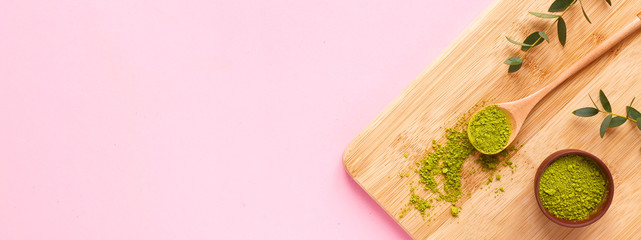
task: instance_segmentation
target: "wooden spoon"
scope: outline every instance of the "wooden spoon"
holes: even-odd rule
[[[547,85],[538,91],[526,97],[515,101],[495,104],[508,115],[511,123],[511,133],[508,142],[501,150],[510,145],[517,135],[530,112],[542,98],[566,80],[584,68],[628,36],[641,28],[641,13],[639,13],[633,22],[624,27],[599,45],[593,49],[564,71],[555,79]],[[483,154],[495,154],[499,152],[486,153],[480,150]]]

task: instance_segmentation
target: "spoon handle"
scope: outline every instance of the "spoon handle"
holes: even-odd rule
[[[547,85],[538,91],[527,97],[532,103],[532,108],[537,103],[552,90],[569,78],[581,70],[620,42],[628,36],[640,29],[641,29],[641,13],[639,13],[633,22],[623,28],[597,46],[564,71],[555,79]]]

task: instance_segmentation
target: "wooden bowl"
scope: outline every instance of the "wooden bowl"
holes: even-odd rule
[[[534,181],[534,191],[538,206],[546,217],[555,223],[565,227],[576,228],[587,226],[595,222],[603,216],[608,209],[613,199],[614,189],[613,181],[611,173],[605,164],[600,159],[593,155],[584,151],[573,149],[564,149],[556,152],[547,157],[540,165],[536,173]],[[581,220],[568,220],[559,218],[550,213],[542,204],[539,193],[539,182],[542,174],[547,167],[553,162],[559,158],[567,155],[580,155],[592,160],[598,165],[607,182],[606,185],[607,194],[604,200],[598,205],[596,210],[585,219]]]

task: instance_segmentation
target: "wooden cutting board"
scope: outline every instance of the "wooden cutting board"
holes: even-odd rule
[[[580,118],[570,114],[573,110],[591,105],[588,95],[596,96],[602,88],[613,104],[613,111],[624,114],[626,106],[634,96],[641,100],[641,33],[634,34],[605,55],[551,93],[534,109],[516,140],[523,145],[512,159],[517,165],[513,174],[508,167],[501,166],[497,172],[504,176],[501,181],[485,185],[489,172],[469,173],[479,165],[470,159],[464,164],[462,187],[471,194],[460,199],[458,205],[463,209],[458,217],[452,217],[447,203],[439,202],[430,210],[432,221],[424,220],[416,210],[409,211],[404,218],[398,218],[401,210],[409,200],[409,183],[419,181],[417,174],[406,169],[423,157],[433,138],[439,140],[444,133],[443,127],[452,126],[461,115],[483,100],[491,102],[504,102],[521,98],[538,90],[592,48],[633,20],[641,9],[641,0],[613,0],[613,6],[609,7],[604,0],[583,1],[593,23],[589,24],[583,17],[579,6],[573,6],[564,17],[568,25],[568,40],[565,48],[559,45],[555,27],[551,32],[552,43],[539,46],[530,52],[522,69],[514,74],[506,74],[507,66],[501,63],[509,57],[518,54],[519,48],[505,40],[505,35],[521,40],[530,33],[544,29],[551,20],[533,17],[528,11],[545,12],[553,0],[516,1],[510,0],[497,0],[470,26],[351,142],[345,151],[343,159],[346,170],[371,197],[415,239],[524,239],[632,239],[641,237],[641,209],[638,204],[641,198],[641,131],[629,123],[608,131],[602,140],[599,135],[599,126],[605,115],[589,118]],[[604,217],[590,226],[577,229],[564,228],[549,221],[539,210],[534,197],[533,180],[536,168],[550,153],[567,148],[586,150],[599,157],[609,166],[615,181],[614,201]],[[399,178],[399,172],[410,173],[409,177]],[[499,186],[506,190],[502,193],[494,193]],[[425,197],[428,193],[420,189],[419,194]]]

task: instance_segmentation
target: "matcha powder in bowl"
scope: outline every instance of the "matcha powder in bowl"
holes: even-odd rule
[[[482,109],[471,118],[468,127],[468,136],[472,144],[476,149],[485,154],[496,154],[503,150],[508,144],[511,132],[511,126],[508,114],[503,111],[496,105],[491,105]]]
[[[600,218],[607,210],[612,200],[614,186],[612,182],[612,176],[603,162],[591,154],[578,150],[569,149],[554,153],[542,163],[535,177],[535,194],[539,205],[547,217],[555,223],[568,227],[581,227],[591,224]]]
[[[587,218],[592,212],[596,210],[597,205],[601,202],[606,194],[606,181],[598,167],[594,162],[579,155],[568,155],[560,158],[555,161],[548,166],[541,176],[539,184],[539,193],[542,205],[551,213],[560,218],[571,220],[581,220]]]

